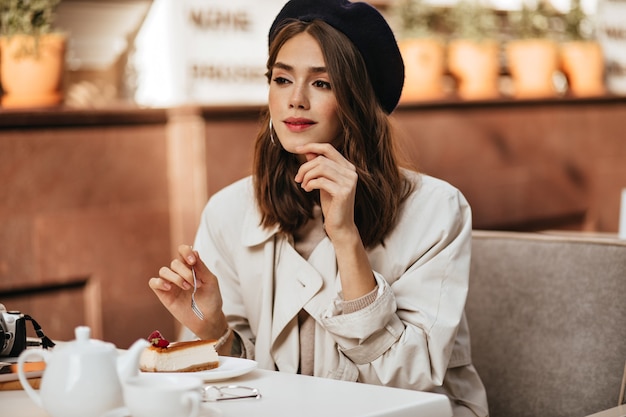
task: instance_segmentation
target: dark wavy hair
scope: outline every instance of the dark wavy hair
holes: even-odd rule
[[[355,222],[365,247],[372,247],[383,242],[396,223],[401,205],[412,189],[410,182],[402,175],[394,149],[392,129],[389,118],[379,103],[369,79],[364,61],[358,50],[346,36],[320,19],[309,22],[294,20],[280,28],[269,49],[267,80],[271,83],[272,69],[280,49],[290,39],[296,35],[305,32],[315,38],[321,47],[333,91],[337,99],[339,116],[342,125],[343,137],[339,142],[338,149],[343,156],[355,166],[358,177],[354,214]],[[269,127],[270,112],[266,110],[262,116],[261,129],[256,139],[253,170],[256,200],[262,216],[261,225],[269,228],[277,224],[282,232],[292,234],[313,217],[313,207],[319,200],[319,192],[307,193],[293,180],[300,165],[296,156],[284,150],[278,141],[272,142]]]

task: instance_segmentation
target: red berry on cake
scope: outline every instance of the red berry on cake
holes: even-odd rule
[[[153,346],[160,347],[166,347],[169,345],[169,341],[166,340],[158,330],[156,330],[152,332],[148,338],[148,340]]]

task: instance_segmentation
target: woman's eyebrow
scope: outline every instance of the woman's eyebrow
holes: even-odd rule
[[[280,62],[275,62],[272,68],[276,68],[284,70],[293,72],[294,71],[294,67],[290,65]],[[308,71],[315,74],[325,73],[327,72],[327,68],[323,66],[321,67],[310,67]]]

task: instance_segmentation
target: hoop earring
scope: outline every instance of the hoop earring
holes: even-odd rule
[[[271,143],[275,146],[276,146],[276,144],[273,133],[273,127],[272,120],[270,117],[269,122],[269,130]]]

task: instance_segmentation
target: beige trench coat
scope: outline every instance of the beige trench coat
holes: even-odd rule
[[[457,404],[464,404],[480,416],[487,415],[486,397],[483,386],[471,363],[469,336],[464,310],[468,287],[471,241],[471,210],[462,194],[446,182],[409,171],[404,171],[416,185],[415,190],[405,203],[398,224],[383,244],[368,251],[378,286],[378,296],[375,302],[362,310],[344,315],[341,310],[341,290],[333,247],[328,237],[320,243],[307,261],[298,254],[284,235],[259,227],[260,217],[255,203],[251,177],[238,181],[215,194],[204,209],[195,244],[201,258],[218,278],[223,299],[223,309],[230,324],[244,341],[248,357],[255,359],[261,368],[296,373],[299,362],[298,312],[304,308],[316,321],[314,355],[314,375],[324,377],[411,389],[446,393]]]

